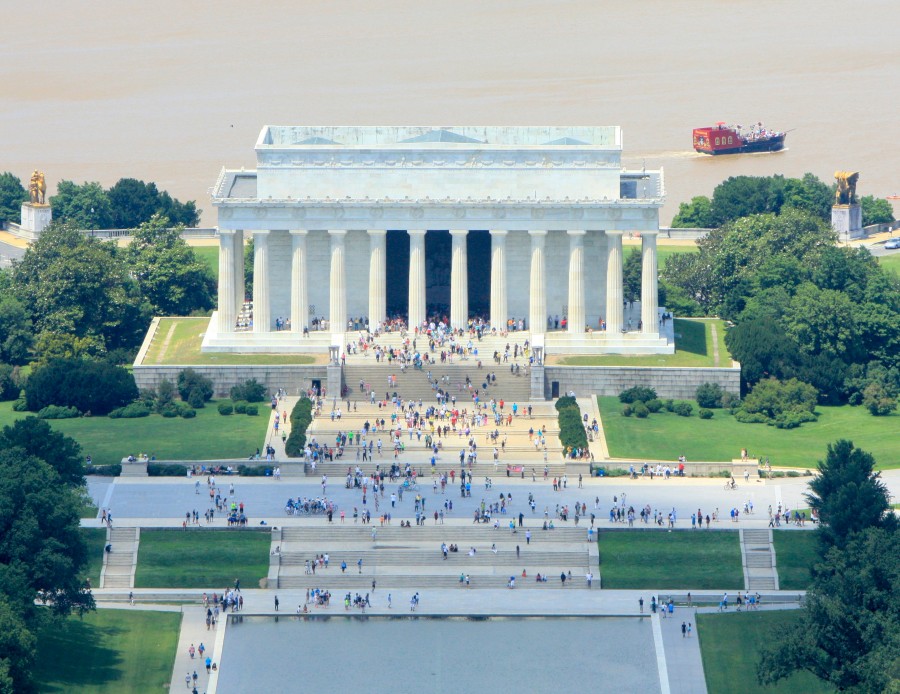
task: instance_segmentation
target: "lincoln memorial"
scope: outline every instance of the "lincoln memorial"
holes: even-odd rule
[[[358,338],[358,332],[406,329],[411,336],[441,322],[454,329],[476,329],[485,335],[515,330],[545,352],[581,354],[604,353],[650,354],[674,352],[671,321],[660,322],[656,239],[665,191],[662,170],[624,170],[621,163],[623,141],[620,127],[349,127],[265,126],[256,142],[256,170],[223,169],[211,190],[220,230],[218,308],[202,341],[204,351],[267,352],[327,352]],[[623,301],[623,238],[641,244],[641,301]],[[253,241],[253,282],[244,283],[244,248]]]

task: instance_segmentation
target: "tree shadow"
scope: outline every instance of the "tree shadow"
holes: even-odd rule
[[[63,621],[51,621],[43,627],[39,634],[40,652],[54,654],[52,658],[38,657],[34,674],[42,692],[66,692],[75,686],[104,687],[123,679],[122,658],[119,652],[106,644],[116,644],[120,636],[129,630],[120,627],[92,625],[76,619],[68,619]]]

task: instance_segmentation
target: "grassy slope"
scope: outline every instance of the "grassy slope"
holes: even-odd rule
[[[263,410],[261,416],[253,417],[240,415],[225,417],[218,414],[215,403],[207,403],[206,407],[199,410],[195,419],[165,418],[155,414],[145,418],[112,420],[105,417],[94,417],[51,421],[51,427],[74,438],[81,444],[84,455],[91,455],[96,465],[117,463],[130,453],[144,452],[159,459],[184,459],[193,460],[223,458],[244,458],[262,444],[268,423],[267,410]],[[30,413],[12,412],[11,403],[0,403],[0,425],[5,425]]]
[[[187,531],[175,530],[142,530],[135,582],[136,587],[199,588],[219,590],[233,585],[235,578],[239,578],[243,587],[257,588],[260,579],[268,576],[269,562],[270,532],[245,530],[195,530]]]
[[[900,275],[900,254],[894,253],[887,256],[879,256],[878,261],[880,265],[893,271],[895,274]]]
[[[206,317],[167,317],[161,318],[155,337],[143,361],[143,365],[214,365],[249,364],[253,365],[302,364],[315,364],[315,357],[308,355],[284,354],[244,354],[222,353],[203,353],[199,350],[210,319]],[[174,324],[175,328],[169,337],[170,328]],[[168,336],[169,342],[165,344]]]
[[[198,258],[208,265],[214,276],[218,279],[218,260],[219,250],[218,246],[196,246],[192,248]]]
[[[739,457],[741,448],[746,447],[752,456],[768,457],[773,466],[814,467],[825,454],[827,444],[841,438],[850,438],[856,446],[872,453],[881,469],[900,468],[900,457],[896,447],[897,414],[886,417],[873,417],[863,407],[818,407],[819,420],[791,430],[781,430],[761,424],[741,424],[723,410],[716,410],[712,420],[699,420],[694,402],[694,415],[688,418],[665,412],[650,415],[647,419],[621,417],[622,406],[616,397],[598,397],[608,445],[612,456],[619,457],[675,460],[682,452],[689,460],[700,461],[730,460]]]
[[[810,568],[818,559],[818,536],[816,532],[808,532],[784,530],[775,530],[774,535],[774,544],[776,559],[776,564],[779,577],[779,586],[781,590],[804,590],[808,588],[811,582]]]
[[[743,587],[743,575],[738,535],[737,531],[699,531],[683,530],[670,533],[653,530],[606,531],[600,530],[599,537],[600,567],[603,588],[614,589],[672,588],[677,589],[738,589]]]
[[[724,322],[718,319],[681,319],[675,318],[676,352],[671,355],[656,355],[634,356],[610,355],[601,356],[587,355],[571,357],[560,359],[559,364],[577,366],[631,366],[710,367],[715,365],[711,325],[715,325],[720,359],[719,366],[726,367],[731,366],[731,358],[724,342],[725,331]]]
[[[802,692],[806,694],[817,694],[835,691],[808,673],[800,673],[780,682],[777,686],[761,687],[756,680],[756,669],[761,647],[768,645],[777,645],[787,629],[800,617],[798,611],[759,611],[727,614],[697,614],[697,630],[700,643],[707,688],[710,694],[739,691],[743,694],[763,694],[779,692]]]
[[[38,658],[34,673],[41,693],[96,694],[115,691],[119,694],[133,694],[165,691],[171,677],[181,620],[180,613],[116,610],[100,610],[85,616],[82,620],[74,617],[64,621],[61,627],[52,624],[41,631],[38,637]]]

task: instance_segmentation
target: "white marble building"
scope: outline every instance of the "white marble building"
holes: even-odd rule
[[[454,327],[464,327],[469,317],[479,317],[504,330],[509,319],[524,320],[534,344],[558,352],[672,352],[675,344],[660,332],[657,287],[656,237],[664,194],[663,171],[624,171],[621,166],[622,134],[620,127],[321,127],[265,126],[256,144],[257,170],[222,170],[211,192],[220,234],[219,308],[211,322],[202,347],[210,351],[322,351],[345,342],[355,320],[374,325],[389,317],[402,316],[415,326],[433,315],[446,315]],[[643,280],[640,314],[625,316],[622,298],[622,235],[641,236]],[[245,293],[242,281],[244,243],[254,239],[254,280]],[[253,301],[253,329],[236,326],[245,299]],[[568,318],[567,330],[551,330],[548,317]],[[326,320],[327,331],[314,331],[313,318]],[[289,321],[289,329],[275,331],[277,318]]]

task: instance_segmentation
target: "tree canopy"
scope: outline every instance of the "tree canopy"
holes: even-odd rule
[[[206,263],[198,259],[192,248],[180,236],[183,226],[172,228],[167,218],[155,215],[147,222],[141,223],[136,230],[132,241],[123,253],[143,296],[149,303],[155,315],[188,315],[196,311],[207,311],[214,305],[216,282]]]
[[[9,172],[4,172],[0,174],[0,225],[6,222],[18,222],[21,214],[21,204],[29,199],[28,192],[22,184],[19,178]]]

